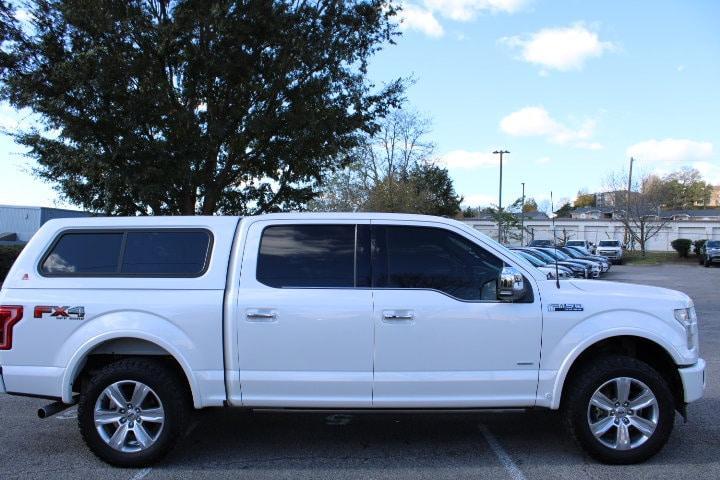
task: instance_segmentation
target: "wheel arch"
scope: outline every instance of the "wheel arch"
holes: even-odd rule
[[[683,386],[675,359],[668,349],[655,339],[634,333],[631,334],[610,335],[592,342],[580,349],[567,359],[566,363],[557,375],[551,408],[556,409],[560,407],[567,391],[567,387],[583,366],[599,356],[616,354],[629,356],[645,362],[658,372],[666,381],[673,394],[676,408],[682,412],[684,408],[684,393]]]
[[[202,404],[201,394],[199,390],[195,376],[188,360],[176,346],[177,335],[169,335],[166,339],[148,331],[130,330],[116,330],[94,336],[81,343],[68,357],[64,374],[62,378],[61,397],[64,402],[69,403],[73,402],[73,392],[84,374],[88,373],[88,368],[92,368],[109,363],[120,359],[134,356],[162,358],[182,376],[185,380],[195,408],[200,408]],[[101,360],[93,357],[103,357]]]

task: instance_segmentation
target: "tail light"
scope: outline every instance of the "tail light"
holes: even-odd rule
[[[13,326],[21,320],[23,315],[23,306],[16,306],[2,305],[0,308],[0,350],[8,350],[12,348],[12,334]]]

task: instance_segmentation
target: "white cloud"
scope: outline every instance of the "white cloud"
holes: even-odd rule
[[[404,30],[417,30],[429,36],[437,38],[444,35],[444,30],[442,26],[435,17],[432,11],[410,4],[405,4],[402,10],[399,14],[401,20],[400,27]]]
[[[662,164],[688,164],[691,162],[706,162],[710,160],[713,155],[713,145],[709,142],[702,142],[685,139],[680,139],[666,138],[668,139],[658,140],[652,139],[637,143],[627,148],[626,152],[627,156],[635,157],[638,161]]]
[[[427,8],[440,14],[444,17],[457,21],[469,21],[475,18],[482,11],[513,13],[521,9],[527,2],[526,0],[425,0],[425,4]]]
[[[513,13],[519,10],[531,0],[422,0],[415,0],[415,3],[404,2],[399,13],[400,26],[401,30],[415,30],[423,33],[431,37],[438,38],[444,35],[445,31],[437,17],[439,16],[456,21],[463,22],[471,21],[482,12],[488,12],[495,13],[500,12]],[[458,40],[464,40],[464,35],[458,35]]]
[[[543,157],[536,159],[535,162],[538,165],[546,165],[550,163],[551,161],[550,157]]]
[[[553,143],[564,145],[569,144],[575,147],[596,150],[602,148],[601,144],[589,141],[594,132],[596,122],[590,119],[586,120],[575,129],[571,128],[552,118],[542,106],[533,106],[523,108],[504,117],[500,123],[500,129],[507,134],[515,136],[533,136],[544,137]]]
[[[498,156],[493,154],[489,151],[488,152],[476,151],[455,150],[443,154],[438,160],[440,164],[450,169],[470,169],[494,166],[498,165],[499,161]]]
[[[703,161],[701,162],[694,162],[691,166],[699,171],[702,175],[705,180],[715,186],[720,186],[720,164]]]
[[[565,71],[582,69],[586,60],[595,57],[599,57],[604,53],[612,50],[616,47],[612,42],[601,41],[597,33],[589,29],[583,23],[577,23],[569,27],[551,28],[543,29],[529,35],[506,37],[501,38],[500,42],[520,50],[520,58],[527,62],[539,65],[544,68]]]

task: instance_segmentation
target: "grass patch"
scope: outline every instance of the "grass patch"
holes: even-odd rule
[[[687,257],[680,257],[677,252],[646,252],[646,256],[643,258],[640,251],[626,251],[624,254],[624,259],[626,264],[635,265],[655,265],[667,263],[682,264],[698,264],[698,257],[692,254]]]

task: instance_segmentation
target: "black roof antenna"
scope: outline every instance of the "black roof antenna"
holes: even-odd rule
[[[560,287],[559,276],[557,245],[557,240],[555,224],[555,216],[553,198],[553,194],[550,190],[551,212],[552,223],[553,241],[553,247],[555,252],[554,259],[555,260],[556,286],[559,290]]]

